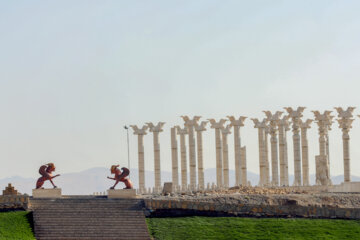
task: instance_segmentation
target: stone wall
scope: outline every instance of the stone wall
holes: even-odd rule
[[[147,216],[163,216],[167,214],[169,215],[167,216],[180,215],[182,210],[185,215],[189,215],[189,211],[194,215],[203,215],[216,216],[220,215],[235,216],[271,217],[293,217],[316,218],[328,218],[351,219],[360,219],[360,208],[338,208],[331,206],[303,206],[297,205],[296,201],[292,201],[290,200],[282,205],[273,206],[267,205],[229,204],[224,203],[208,202],[185,200],[174,200],[144,199],[146,210],[147,208]]]
[[[28,195],[0,195],[0,211],[19,210],[26,210],[28,209],[29,197]]]

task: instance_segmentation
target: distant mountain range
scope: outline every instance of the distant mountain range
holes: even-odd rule
[[[62,189],[62,193],[65,195],[85,195],[92,194],[95,192],[104,192],[113,184],[113,180],[106,179],[110,176],[110,172],[108,168],[98,168],[92,168],[81,172],[73,173],[67,173],[63,174],[59,177],[54,179],[55,184]],[[10,182],[19,192],[31,195],[32,189],[34,188],[37,179],[15,176],[12,177],[0,179],[0,190],[4,189]],[[216,168],[205,169],[205,184],[209,183],[216,182]],[[154,187],[154,171],[145,171],[146,187]],[[259,175],[248,171],[247,177],[253,186],[259,183]],[[138,183],[138,169],[131,169],[131,179],[137,189]],[[171,182],[171,172],[166,171],[162,171],[161,176],[162,182]],[[235,170],[230,170],[229,174],[230,180],[230,186],[233,186],[235,182]],[[343,180],[343,175],[331,177],[334,184],[340,184]],[[315,184],[315,175],[311,175],[310,180],[311,184]],[[360,181],[360,177],[352,176],[352,181]],[[289,179],[291,185],[293,181],[293,176],[290,174]],[[51,187],[50,183],[46,181],[45,187]],[[125,184],[119,183],[118,188],[122,188]]]

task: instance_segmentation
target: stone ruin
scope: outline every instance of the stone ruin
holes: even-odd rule
[[[350,159],[349,132],[352,127],[354,107],[349,107],[345,110],[339,106],[335,108],[338,114],[337,121],[342,132],[343,144],[344,180],[343,187],[333,186],[330,177],[329,132],[333,123],[332,111],[326,111],[322,113],[313,110],[314,119],[302,119],[305,107],[292,108],[287,106],[283,111],[271,112],[266,110],[264,119],[251,118],[258,131],[259,163],[259,174],[260,178],[258,186],[263,187],[310,187],[309,170],[309,154],[307,132],[313,122],[317,123],[319,136],[319,154],[315,156],[316,178],[316,186],[327,186],[329,191],[348,191],[345,189],[352,189],[351,191],[360,192],[360,183],[351,182],[350,175]],[[235,186],[248,186],[246,162],[246,146],[241,146],[240,130],[247,118],[241,115],[238,119],[231,115],[219,120],[211,119],[200,122],[201,116],[195,116],[191,119],[187,116],[181,116],[184,122],[184,126],[171,126],[172,186],[172,192],[181,192],[202,190],[229,189],[229,168],[228,135],[234,134]],[[138,140],[139,189],[136,191],[141,194],[162,192],[161,182],[160,153],[159,133],[163,131],[164,121],[157,124],[147,123],[140,128],[135,125],[131,125]],[[203,145],[202,132],[206,130],[207,122],[215,130],[216,184],[204,186]],[[147,190],[145,183],[144,152],[143,139],[148,130],[153,133],[155,188]],[[292,130],[294,169],[294,182],[289,184],[287,133]],[[180,167],[178,161],[179,151],[177,135],[180,137]],[[190,182],[188,182],[188,168],[190,173]],[[186,146],[186,137],[190,146]],[[345,186],[351,183],[351,188]],[[180,182],[179,179],[179,167],[180,169]]]

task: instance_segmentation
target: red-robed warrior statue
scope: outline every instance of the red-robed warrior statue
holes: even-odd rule
[[[130,179],[126,178],[129,174],[130,173],[129,169],[125,167],[121,168],[122,172],[118,169],[119,165],[113,165],[110,170],[111,172],[111,174],[115,174],[115,178],[109,177],[106,178],[111,179],[116,181],[115,184],[109,189],[114,189],[115,187],[119,182],[119,181],[124,182],[125,186],[127,186],[123,189],[132,189],[133,187],[133,185]]]
[[[40,175],[43,175],[37,181],[36,185],[36,189],[42,188],[43,185],[46,180],[49,180],[55,189],[58,186],[55,186],[52,180],[54,178],[58,176],[60,176],[60,174],[58,174],[54,176],[52,176],[52,172],[55,171],[55,166],[53,163],[49,163],[45,165],[42,165],[39,170]]]

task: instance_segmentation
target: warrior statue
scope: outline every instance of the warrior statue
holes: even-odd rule
[[[117,181],[115,183],[110,189],[115,189],[115,187],[120,181],[124,183],[126,187],[123,189],[133,189],[133,185],[130,179],[126,178],[129,174],[130,173],[129,169],[125,167],[121,168],[122,172],[120,170],[118,167],[120,166],[118,165],[112,165],[111,170],[110,168],[111,174],[115,174],[115,178],[109,177],[106,178],[110,179]]]
[[[60,174],[58,174],[54,176],[52,176],[52,172],[55,171],[55,166],[53,163],[49,163],[45,165],[43,165],[39,168],[39,172],[42,177],[40,177],[37,181],[36,185],[36,189],[42,188],[44,187],[42,187],[46,180],[49,180],[55,189],[58,186],[55,186],[52,180],[54,178],[58,176],[60,176]]]

